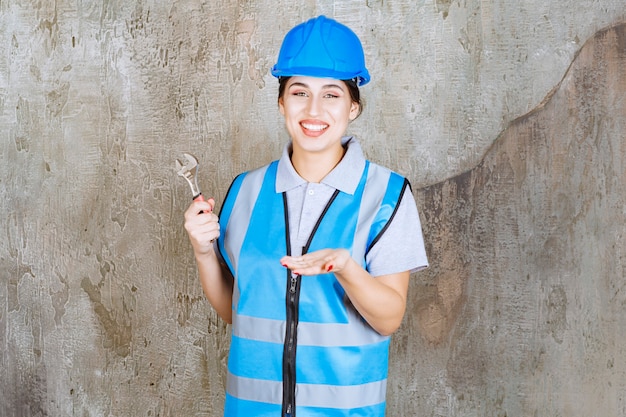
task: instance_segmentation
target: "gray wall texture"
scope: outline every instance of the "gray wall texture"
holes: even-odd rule
[[[391,346],[388,416],[598,416],[626,416],[626,23],[625,0],[433,0],[260,1],[238,0],[122,1],[0,1],[0,286],[0,416],[221,416],[229,332],[204,299],[182,221],[191,193],[174,171],[174,160],[187,150],[201,159],[201,189],[221,201],[233,176],[277,158],[287,138],[276,104],[277,84],[269,73],[284,34],[293,24],[324,13],[351,26],[362,37],[373,82],[363,88],[367,108],[349,130],[361,138],[369,158],[409,176],[421,211],[431,268],[413,277],[406,317]]]

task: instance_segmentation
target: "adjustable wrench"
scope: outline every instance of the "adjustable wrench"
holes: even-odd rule
[[[186,153],[182,153],[185,161],[183,164],[180,160],[176,159],[176,167],[178,175],[184,178],[188,182],[192,192],[193,200],[202,201],[206,201],[199,188],[197,182],[197,178],[198,162],[196,158],[190,154]]]

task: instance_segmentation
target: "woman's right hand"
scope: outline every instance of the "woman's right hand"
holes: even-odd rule
[[[212,212],[216,202],[211,198],[206,201],[197,200],[191,203],[184,215],[185,221],[184,226],[187,232],[196,256],[209,254],[214,250],[212,242],[220,236],[220,232],[219,219],[217,215]]]

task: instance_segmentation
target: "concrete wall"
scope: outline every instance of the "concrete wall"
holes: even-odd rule
[[[373,82],[363,89],[367,109],[350,129],[361,138],[369,157],[410,177],[420,206],[432,268],[413,277],[406,320],[393,340],[388,404],[389,416],[626,416],[625,278],[626,266],[626,144],[626,27],[626,5],[623,0],[509,1],[288,1],[51,1],[0,1],[0,211],[0,336],[0,416],[219,416],[221,411],[229,331],[204,300],[181,219],[189,200],[189,188],[174,172],[174,161],[185,150],[200,158],[202,190],[221,201],[233,175],[276,158],[287,138],[276,105],[276,82],[268,73],[285,32],[296,23],[322,12],[349,24],[363,38]]]

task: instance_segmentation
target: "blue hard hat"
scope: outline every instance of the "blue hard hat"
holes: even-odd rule
[[[309,20],[294,27],[286,34],[279,53],[278,60],[271,70],[272,75],[276,77],[293,76],[307,76],[345,80],[356,79],[357,85],[362,86],[369,82],[370,76],[365,64],[364,52],[360,41],[356,34],[346,26],[323,15]]]

